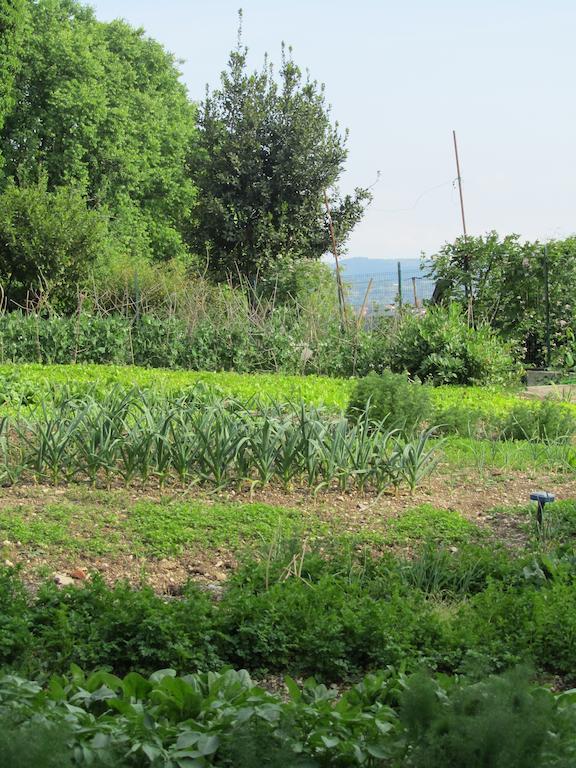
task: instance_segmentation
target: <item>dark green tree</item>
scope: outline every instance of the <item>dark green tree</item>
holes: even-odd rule
[[[330,237],[324,203],[324,192],[334,188],[342,172],[347,155],[346,138],[332,122],[323,87],[303,75],[284,49],[278,78],[266,60],[261,71],[250,73],[247,68],[247,51],[239,41],[238,47],[230,55],[228,69],[222,73],[220,89],[207,93],[199,112],[198,151],[191,169],[200,193],[191,242],[197,254],[206,254],[209,270],[218,278],[245,276],[252,280],[282,259],[288,263],[302,259],[316,259],[330,249]],[[332,193],[330,203],[337,241],[341,247],[360,218],[370,193],[358,188],[354,194],[340,198]]]
[[[15,98],[0,132],[0,150],[5,158],[5,173],[23,183],[36,181],[40,165],[47,176],[48,190],[68,184],[85,189],[89,206],[109,209],[112,231],[128,254],[164,259],[185,254],[184,236],[196,192],[186,170],[190,145],[195,131],[194,108],[188,99],[173,58],[159,44],[122,22],[100,23],[90,9],[73,0],[28,0],[32,29],[15,78]]]

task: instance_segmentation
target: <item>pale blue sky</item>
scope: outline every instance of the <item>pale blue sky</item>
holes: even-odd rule
[[[564,236],[576,232],[576,100],[574,92],[576,69],[576,2],[572,0],[410,0],[403,2],[368,0],[211,0],[91,0],[100,19],[123,18],[145,30],[183,60],[183,78],[193,99],[202,99],[206,82],[215,86],[236,38],[238,6],[244,8],[244,37],[253,67],[259,67],[267,50],[273,62],[279,61],[281,40],[293,46],[295,61],[325,85],[334,118],[350,129],[349,158],[341,189],[372,185],[380,169],[372,206],[350,240],[349,256],[404,258],[434,251],[461,231],[451,132],[457,130],[469,233],[479,234],[491,229],[539,239]]]

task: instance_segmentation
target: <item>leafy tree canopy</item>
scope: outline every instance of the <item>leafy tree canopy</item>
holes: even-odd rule
[[[191,171],[200,191],[192,242],[196,253],[206,254],[209,270],[219,278],[244,276],[253,279],[279,260],[317,259],[330,248],[330,237],[324,203],[324,192],[334,187],[342,172],[347,153],[346,138],[331,121],[323,87],[303,75],[284,48],[278,78],[267,60],[260,71],[250,73],[247,68],[247,51],[240,42],[230,55],[228,69],[222,73],[220,88],[208,93],[199,111],[198,151]],[[340,198],[333,194],[330,203],[337,241],[341,247],[361,215],[370,193],[358,188],[354,194]]]
[[[121,21],[98,23],[90,9],[72,0],[26,0],[31,25],[14,82],[14,98],[0,134],[0,148],[5,160],[5,173],[23,183],[36,183],[40,166],[47,175],[48,190],[67,184],[84,188],[90,207],[107,207],[112,217],[113,232],[129,253],[166,258],[185,254],[184,236],[196,192],[186,170],[190,145],[195,131],[194,107],[189,101],[172,56],[157,43]]]
[[[28,31],[29,7],[27,0],[4,0],[0,4],[0,130],[6,116],[14,106],[15,87],[15,78],[20,69],[22,53],[25,39]]]

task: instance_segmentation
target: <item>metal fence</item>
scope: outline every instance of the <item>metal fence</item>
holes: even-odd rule
[[[400,305],[407,304],[416,307],[420,307],[433,296],[436,281],[413,271],[403,272],[399,262],[395,271],[358,275],[343,276],[346,297],[348,301],[358,313],[365,307],[365,315],[393,314]]]

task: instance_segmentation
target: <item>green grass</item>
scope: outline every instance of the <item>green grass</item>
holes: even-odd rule
[[[64,556],[69,553],[76,558],[102,556],[125,558],[131,555],[148,559],[192,557],[196,554],[213,554],[216,550],[236,554],[267,546],[278,537],[312,535],[323,540],[327,537],[340,538],[349,527],[345,516],[335,514],[328,524],[325,514],[261,503],[215,502],[208,500],[181,501],[168,498],[158,501],[133,501],[127,494],[120,492],[87,491],[78,495],[71,488],[60,503],[38,503],[5,508],[0,513],[0,542],[6,540],[11,544],[0,548],[0,553],[10,559],[12,546],[17,546],[34,560],[46,556]],[[366,526],[356,533],[345,535],[359,545],[405,546],[428,540],[450,545],[478,538],[479,529],[457,512],[423,505]]]
[[[65,504],[49,504],[44,507],[33,507],[21,506],[5,509],[0,512],[0,540],[14,543],[18,542],[30,552],[63,552],[70,551],[77,554],[100,555],[116,552],[119,548],[119,531],[114,529],[115,514],[107,510],[92,506]]]
[[[83,500],[32,506],[26,505],[8,508],[0,511],[0,540],[21,546],[32,555],[73,553],[78,556],[114,555],[122,557],[130,554],[148,558],[163,558],[222,548],[231,552],[237,552],[258,543],[271,540],[276,534],[285,535],[311,527],[319,531],[322,527],[318,519],[305,519],[301,511],[259,503],[253,504],[161,501],[131,503],[119,493],[96,492],[92,499],[88,493]],[[7,553],[11,546],[5,546]]]
[[[485,470],[494,469],[516,471],[543,469],[557,471],[563,471],[571,475],[576,469],[576,451],[573,445],[557,444],[547,444],[542,442],[483,440],[454,436],[449,436],[442,445],[445,459],[449,465],[459,468],[470,468],[478,470],[481,476]]]

